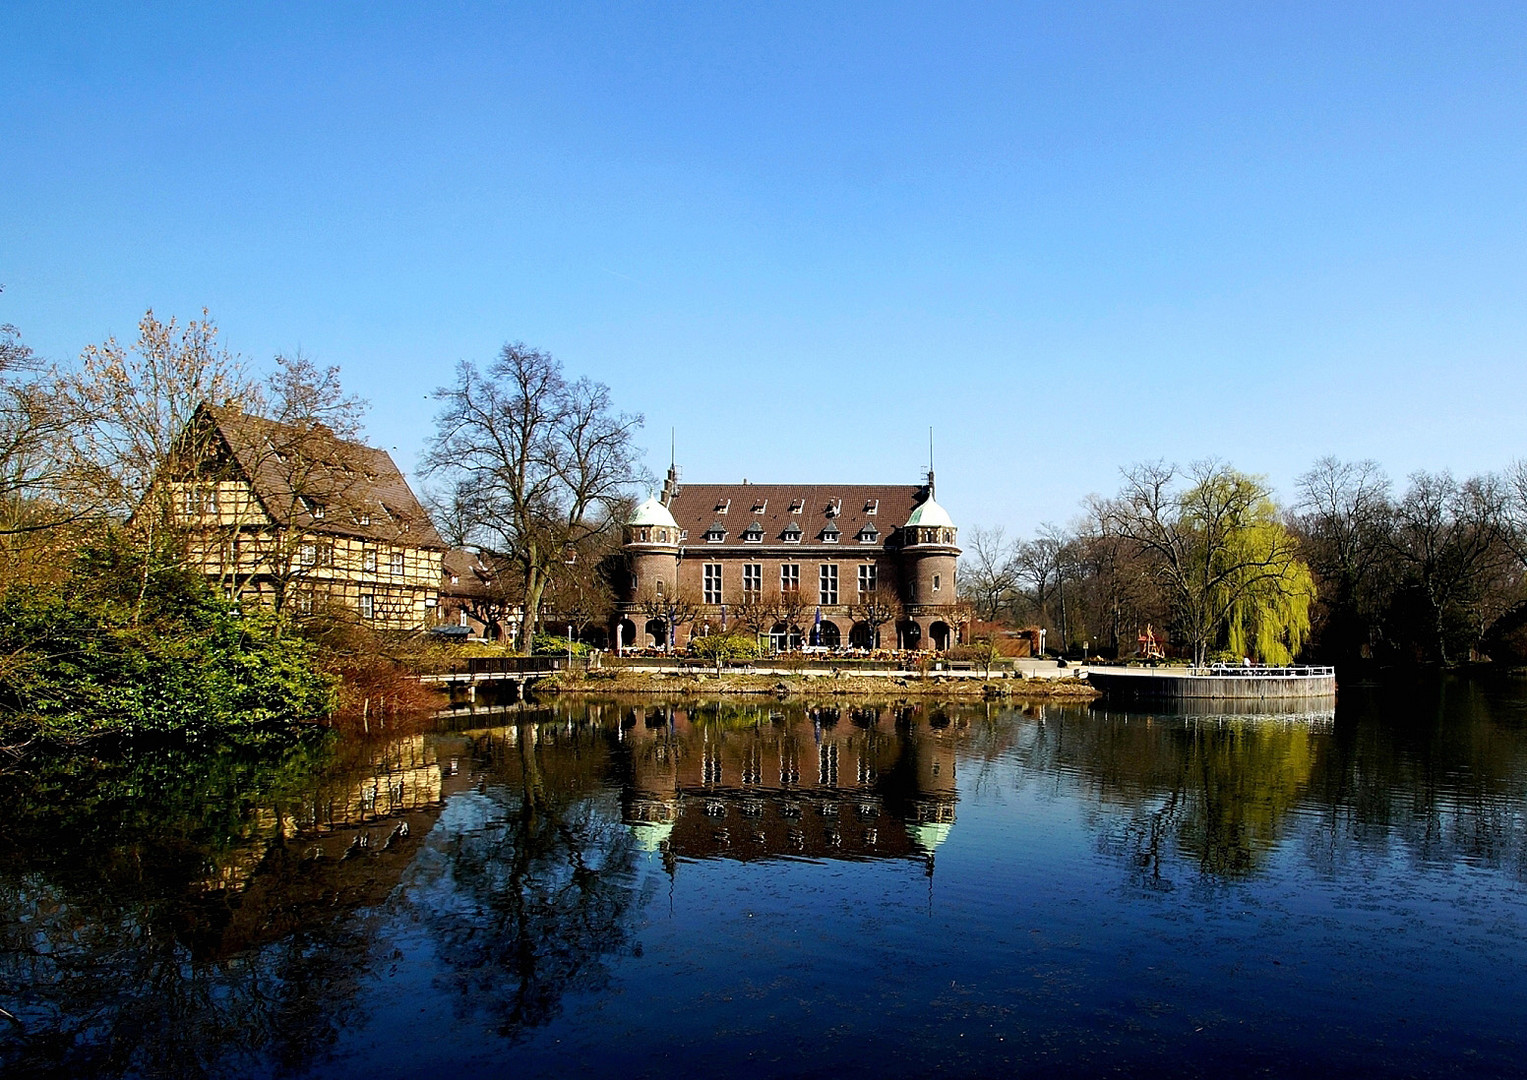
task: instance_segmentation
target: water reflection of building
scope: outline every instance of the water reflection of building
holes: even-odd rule
[[[370,746],[359,759],[343,763],[321,775],[291,801],[273,800],[254,812],[245,842],[225,854],[197,885],[209,904],[203,920],[191,920],[188,930],[202,953],[225,954],[277,937],[302,924],[317,910],[347,910],[380,903],[397,885],[448,798],[470,784],[470,742],[453,736],[413,735]],[[239,897],[236,905],[225,902],[231,894]]]
[[[623,818],[643,847],[684,858],[918,858],[930,856],[947,837],[956,817],[956,736],[941,713],[925,715],[918,709],[789,708],[733,710],[725,717],[666,706],[627,708],[619,724],[624,766]]]

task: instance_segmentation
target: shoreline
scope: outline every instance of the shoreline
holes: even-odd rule
[[[674,673],[608,669],[587,674],[560,672],[535,681],[531,695],[583,696],[638,695],[700,697],[858,697],[929,698],[955,700],[1024,699],[1033,700],[1056,699],[1090,701],[1101,694],[1083,680],[1073,678],[983,679],[937,675],[896,677],[820,673],[762,674],[685,672]]]

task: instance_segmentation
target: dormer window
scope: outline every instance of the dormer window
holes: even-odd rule
[[[829,522],[821,532],[820,538],[823,543],[833,544],[838,543],[841,534],[840,531],[833,523]]]
[[[787,543],[799,543],[803,534],[802,530],[797,523],[791,522],[785,529],[782,534],[783,540]]]
[[[305,510],[316,520],[320,520],[324,519],[326,513],[324,505],[309,497],[301,497],[300,500]]]
[[[756,519],[743,533],[743,540],[748,543],[762,543],[764,533],[763,526]]]
[[[878,511],[878,499],[868,499],[865,504],[863,512],[867,515],[876,515]]]
[[[767,499],[759,499],[754,502],[751,512],[755,515],[760,515],[765,512],[767,504]]]
[[[729,510],[730,502],[730,498],[718,501],[715,507],[715,512],[722,515],[727,514]]]
[[[365,511],[357,511],[354,516],[356,524],[362,526],[369,526],[371,523],[371,516],[369,512]]]
[[[707,543],[720,543],[724,541],[727,531],[723,523],[718,521],[713,523],[704,535]]]
[[[859,543],[875,543],[878,539],[878,532],[872,524],[866,523],[859,531],[856,537]]]
[[[789,508],[789,513],[793,515],[801,513],[804,508],[804,499],[793,499]]]
[[[841,512],[841,499],[829,501],[825,508],[825,513],[828,518],[836,518]]]

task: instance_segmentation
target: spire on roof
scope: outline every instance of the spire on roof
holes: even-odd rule
[[[676,429],[671,429],[671,441],[670,466],[661,491],[660,500],[664,506],[671,505],[672,500],[677,494],[680,488],[679,479],[679,471],[676,465]]]
[[[927,474],[927,480],[928,496],[930,500],[934,497],[935,487],[934,454],[934,448],[933,429],[930,425],[929,436],[929,464]]]

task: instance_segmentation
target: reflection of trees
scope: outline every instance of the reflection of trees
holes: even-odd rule
[[[1233,878],[1255,872],[1264,854],[1278,844],[1287,815],[1310,785],[1323,732],[1304,724],[1246,718],[1204,720],[1097,714],[1082,710],[1050,709],[1012,736],[1011,749],[1031,781],[1037,776],[1072,776],[1095,793],[1098,814],[1115,805],[1128,811],[1123,827],[1104,834],[1104,846],[1131,863],[1143,880],[1157,888],[1169,884],[1163,872],[1170,857],[1190,859],[1202,873]]]
[[[968,752],[980,758],[971,774],[979,790],[1007,774],[1021,786],[1080,786],[1088,795],[1101,847],[1124,861],[1145,887],[1170,888],[1173,864],[1187,863],[1204,875],[1227,879],[1257,874],[1274,848],[1296,837],[1304,856],[1321,872],[1336,872],[1366,850],[1400,850],[1417,864],[1460,861],[1501,869],[1527,881],[1527,819],[1518,810],[1527,798],[1527,709],[1519,689],[1460,679],[1398,686],[1383,692],[1346,691],[1334,725],[1275,718],[1196,718],[1101,712],[1073,706],[1034,706],[983,717],[973,708]],[[1003,761],[1015,763],[1016,772],[1004,773]]]
[[[619,811],[595,795],[602,756],[581,731],[560,739],[555,729],[525,725],[480,742],[479,751],[487,756],[492,779],[470,795],[458,796],[474,823],[443,840],[434,850],[439,859],[436,882],[415,892],[412,898],[465,1009],[490,1015],[501,1034],[512,1038],[557,1016],[566,993],[596,991],[609,978],[605,960],[632,948],[631,924],[639,910],[634,840],[620,822]]]

